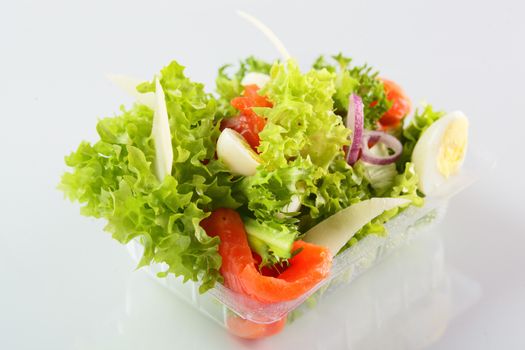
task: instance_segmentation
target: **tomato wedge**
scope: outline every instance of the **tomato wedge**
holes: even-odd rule
[[[225,128],[230,128],[241,134],[256,152],[260,142],[258,134],[262,131],[266,123],[265,119],[257,115],[252,109],[252,107],[273,107],[272,103],[264,96],[258,94],[259,87],[256,85],[247,85],[244,89],[243,95],[232,99],[231,104],[233,107],[240,111],[240,115],[226,119],[221,122],[221,131]]]
[[[243,96],[252,100],[255,107],[272,107],[273,105],[268,99],[266,96],[259,95],[258,91],[261,89],[256,85],[254,84],[250,85],[245,85],[244,90]]]
[[[263,276],[255,266],[254,260],[247,239],[243,223],[238,213],[231,209],[222,208],[215,211],[200,223],[210,236],[218,236],[222,239],[218,249],[222,259],[221,274],[223,275],[226,286],[234,291],[241,292],[259,301],[272,303],[295,299],[311,289],[329,274],[331,265],[331,257],[329,252],[326,248],[301,241],[294,242],[293,250],[301,249],[301,251],[290,259],[288,268],[276,277]]]
[[[401,125],[401,121],[410,113],[411,107],[411,101],[400,86],[396,83],[390,80],[381,77],[383,84],[387,99],[392,102],[392,105],[388,111],[383,114],[379,121],[380,125],[383,129],[387,129],[396,128]]]
[[[253,150],[257,152],[257,147],[259,146],[260,142],[259,134],[265,126],[266,122],[264,119],[256,115],[247,115],[241,114],[241,115],[222,120],[220,128],[221,131],[227,128],[233,129],[243,136]]]

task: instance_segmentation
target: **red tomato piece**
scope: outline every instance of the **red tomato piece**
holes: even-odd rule
[[[381,78],[383,83],[387,99],[392,102],[390,109],[380,118],[379,122],[382,129],[396,128],[400,125],[404,117],[405,117],[410,113],[411,107],[411,101],[400,86],[396,83],[392,81],[387,79]]]
[[[268,100],[266,96],[263,96],[258,94],[259,88],[257,85],[248,85],[244,87],[244,91],[243,95],[250,99],[254,102],[254,106],[261,107],[273,107],[273,104]]]
[[[232,99],[231,104],[233,107],[240,111],[240,115],[226,119],[221,122],[221,131],[225,128],[230,128],[241,134],[256,152],[260,143],[259,134],[264,128],[266,123],[264,118],[260,117],[253,111],[252,107],[273,107],[272,103],[264,96],[259,95],[257,85],[247,85],[244,90],[243,95]]]
[[[260,143],[259,133],[265,127],[266,121],[262,118],[254,114],[252,115],[247,115],[241,114],[241,115],[222,120],[220,128],[222,130],[226,128],[230,128],[236,131],[243,136],[250,146],[256,151]]]
[[[247,85],[244,89],[242,96],[232,99],[231,104],[234,108],[238,109],[241,113],[250,116],[258,116],[252,109],[252,107],[272,107],[273,105],[266,97],[258,94],[259,89],[257,85]]]
[[[252,109],[251,107],[255,107],[255,102],[250,98],[243,96],[239,96],[241,97],[235,97],[235,98],[231,100],[230,104],[235,108],[241,112],[242,114],[250,116],[256,116],[256,114]]]

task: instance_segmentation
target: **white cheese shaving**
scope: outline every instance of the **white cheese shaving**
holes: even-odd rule
[[[155,156],[154,167],[157,178],[162,182],[166,176],[171,174],[173,159],[173,150],[171,142],[171,137],[168,114],[166,105],[164,92],[162,87],[158,78],[156,78],[155,103],[152,131],[152,136],[155,147]]]
[[[401,198],[372,198],[352,205],[334,214],[307,231],[303,239],[307,242],[326,247],[330,250],[332,256],[335,256],[339,251],[361,228],[383,212],[408,203],[411,201]]]
[[[288,51],[285,47],[281,40],[275,35],[271,29],[259,20],[251,15],[241,10],[237,10],[237,14],[249,22],[262,32],[271,42],[280,54],[285,62],[289,60],[291,57]]]
[[[136,87],[145,80],[142,80],[127,76],[123,75],[111,74],[107,76],[109,80],[113,83],[118,87],[131,96],[135,98],[138,103],[145,105],[154,110],[155,108],[155,95],[153,92],[141,93],[137,91]]]

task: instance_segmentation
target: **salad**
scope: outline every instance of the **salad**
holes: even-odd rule
[[[404,119],[411,114],[412,104],[406,93],[397,83],[379,76],[377,71],[367,65],[354,65],[350,58],[339,54],[328,58],[320,56],[308,71],[302,72],[294,60],[268,62],[252,57],[243,60],[236,66],[226,65],[219,68],[214,93],[207,92],[202,84],[193,81],[184,74],[184,67],[174,60],[150,81],[139,82],[123,77],[112,77],[116,83],[135,96],[136,101],[130,108],[122,107],[119,115],[99,120],[96,128],[100,138],[96,143],[83,142],[65,160],[71,170],[63,175],[59,186],[69,198],[82,204],[81,214],[107,220],[106,230],[122,244],[138,239],[145,249],[138,267],[163,262],[167,268],[158,277],[170,274],[200,283],[200,292],[204,293],[217,283],[266,304],[295,299],[313,288],[329,276],[333,258],[369,235],[387,235],[384,224],[410,206],[423,206],[426,196],[435,195],[448,179],[458,173],[465,156],[468,138],[468,119],[462,112],[444,113],[427,104],[416,110],[409,121]],[[232,319],[230,326],[239,337],[254,338],[274,334],[282,329],[285,319],[269,325],[258,325],[242,319]]]

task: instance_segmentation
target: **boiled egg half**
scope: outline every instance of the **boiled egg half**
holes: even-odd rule
[[[436,190],[446,183],[446,180],[458,173],[464,161],[468,143],[468,118],[460,111],[455,111],[445,115],[436,121],[422,134],[415,147],[412,156],[412,161],[419,179],[418,189],[428,196],[436,192]]]

